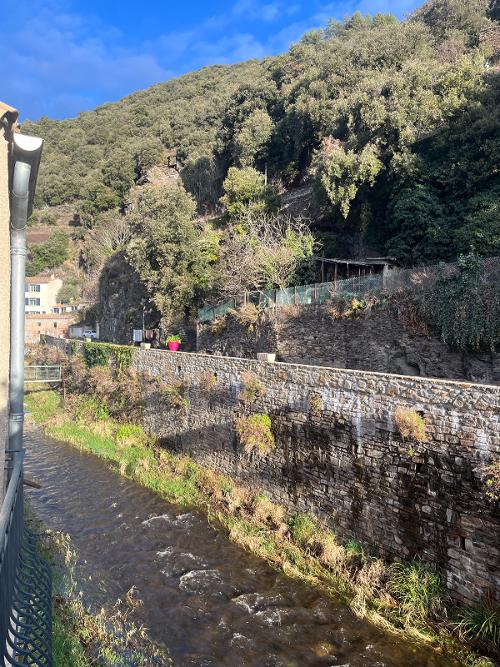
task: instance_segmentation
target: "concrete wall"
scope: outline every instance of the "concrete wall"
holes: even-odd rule
[[[481,383],[500,384],[500,354],[478,354],[453,352],[436,337],[419,333],[404,326],[393,309],[373,310],[370,314],[352,318],[332,318],[324,306],[293,306],[267,310],[261,313],[257,322],[252,328],[238,324],[233,317],[226,318],[224,330],[214,334],[210,324],[199,326],[197,351],[230,356],[254,358],[259,351],[276,352],[279,360],[292,363],[305,363],[340,368],[350,368],[417,376],[468,380]]]
[[[310,512],[326,520],[342,539],[356,538],[370,551],[387,559],[420,557],[440,567],[452,596],[464,604],[475,605],[490,595],[500,601],[500,518],[498,505],[487,501],[482,476],[483,467],[500,456],[500,387],[369,372],[287,364],[270,364],[244,359],[151,350],[136,350],[133,368],[152,377],[148,392],[145,426],[170,450],[190,453],[197,461],[266,490],[276,500],[293,509]],[[235,434],[234,419],[252,413],[270,414],[277,447],[265,457],[245,454]],[[417,411],[425,418],[427,435],[425,443],[403,441],[394,422],[395,409],[401,405]],[[167,384],[182,381],[189,408],[168,408],[157,389],[157,380]],[[250,405],[241,400],[246,373],[254,373],[265,392]],[[64,342],[53,339],[54,344],[61,346]]]

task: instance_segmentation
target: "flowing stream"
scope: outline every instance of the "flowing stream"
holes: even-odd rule
[[[168,648],[176,666],[282,667],[324,666],[345,667],[451,667],[455,662],[438,655],[429,648],[415,647],[356,618],[348,608],[325,599],[316,591],[275,571],[264,562],[231,543],[222,533],[211,527],[201,513],[167,503],[155,494],[120,476],[100,459],[48,438],[31,426],[26,437],[26,472],[41,482],[43,489],[27,491],[30,503],[39,517],[49,528],[69,533],[79,555],[79,573],[88,597],[97,605],[110,606],[134,586],[144,604],[135,610],[135,620],[147,626],[154,641]]]

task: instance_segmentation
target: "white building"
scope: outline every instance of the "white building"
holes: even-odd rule
[[[54,309],[60,305],[57,295],[63,284],[62,279],[52,276],[35,276],[26,278],[25,291],[25,310],[26,314],[49,314],[54,313]]]

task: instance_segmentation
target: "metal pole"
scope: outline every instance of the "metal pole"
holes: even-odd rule
[[[27,219],[31,211],[35,185],[41,153],[42,140],[18,134],[14,136],[14,167],[11,192],[11,292],[10,315],[10,366],[9,389],[9,443],[7,451],[12,454],[22,450],[23,440],[24,405],[24,349],[25,327],[25,297],[26,233]]]

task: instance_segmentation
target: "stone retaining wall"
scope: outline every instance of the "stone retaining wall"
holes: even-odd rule
[[[249,327],[238,323],[234,317],[229,316],[221,323],[222,327],[214,330],[210,323],[198,325],[197,352],[249,358],[255,358],[257,352],[276,352],[278,360],[291,363],[303,363],[340,368],[349,368],[416,376],[467,380],[481,383],[500,384],[500,355],[491,353],[465,353],[452,351],[436,336],[424,335],[404,326],[394,308],[377,309],[357,317],[343,318],[332,318],[326,306],[291,306],[265,310],[260,313],[257,322]]]
[[[136,350],[132,367],[168,386],[178,386],[187,403],[168,409],[152,381],[144,419],[146,427],[170,450],[191,454],[197,461],[267,491],[271,497],[291,509],[310,512],[327,521],[342,540],[357,539],[369,552],[389,559],[420,557],[438,565],[454,598],[467,605],[476,605],[491,595],[500,602],[500,508],[486,499],[482,472],[485,465],[500,458],[500,387],[359,371],[277,363],[271,364],[245,359],[151,350]],[[267,413],[271,418],[276,447],[268,456],[245,455],[235,433],[234,419],[252,413]],[[419,412],[425,420],[427,435],[425,443],[403,441],[395,425],[394,412],[399,405]],[[241,399],[249,373],[256,376],[264,393],[250,404]]]

